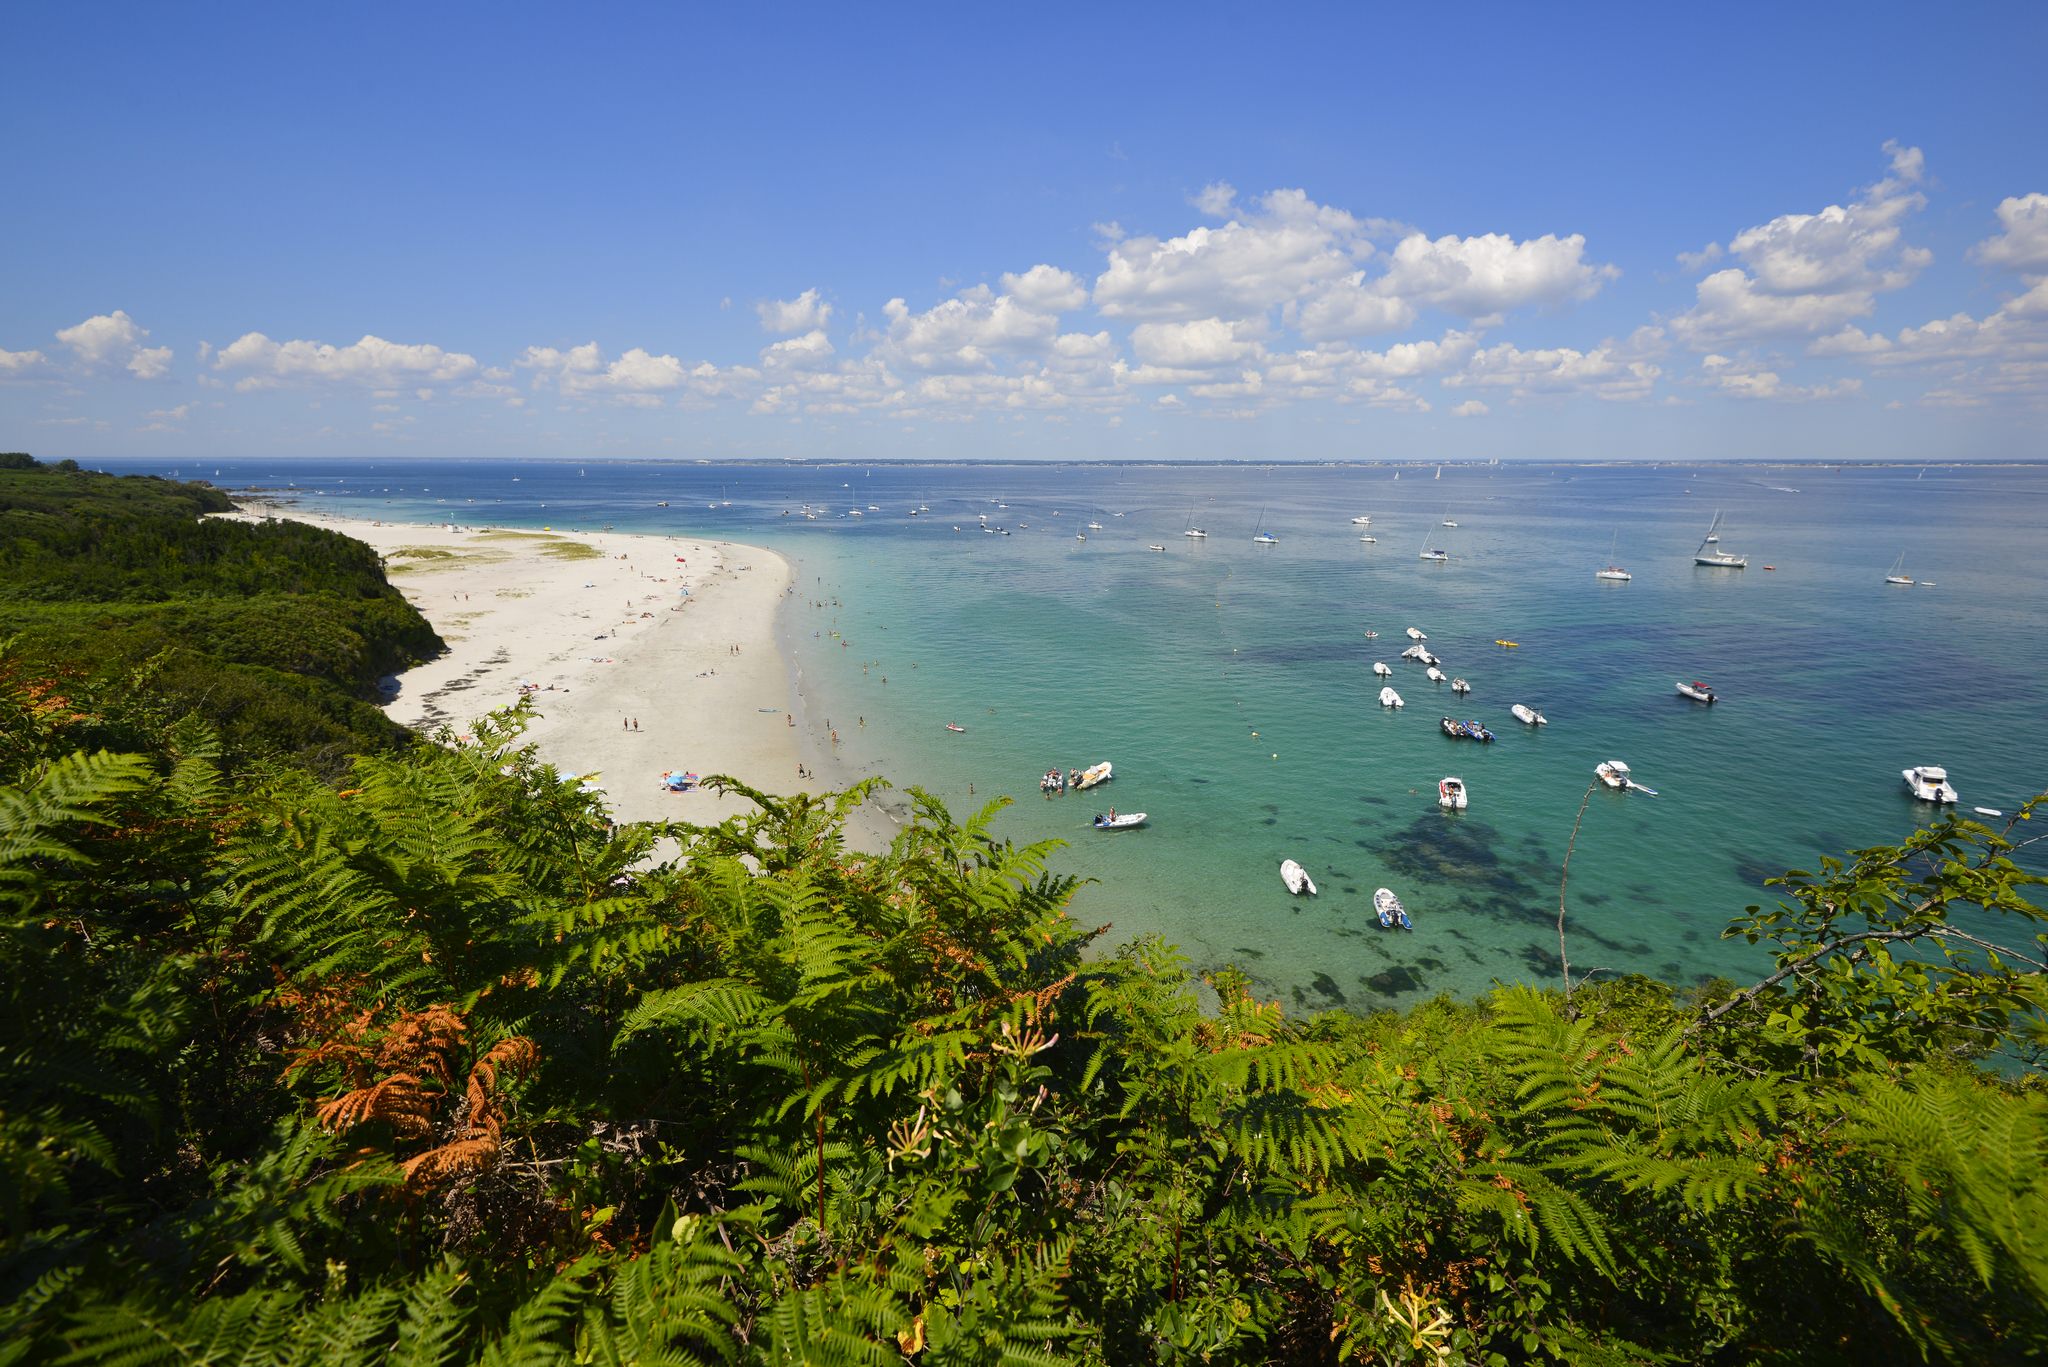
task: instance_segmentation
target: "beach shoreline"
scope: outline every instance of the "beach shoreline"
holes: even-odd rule
[[[448,647],[443,654],[385,680],[384,710],[393,719],[430,737],[446,726],[459,737],[487,713],[529,696],[537,713],[525,736],[561,773],[590,776],[620,821],[679,820],[709,824],[753,809],[745,798],[698,787],[671,793],[661,781],[668,771],[727,776],[773,796],[841,788],[854,781],[805,712],[800,665],[780,626],[793,591],[791,562],[774,551],[721,538],[350,518],[254,500],[234,516],[294,520],[340,532],[374,548],[385,560],[388,578],[433,625]],[[886,849],[898,824],[871,802],[850,821],[849,837],[860,849]]]

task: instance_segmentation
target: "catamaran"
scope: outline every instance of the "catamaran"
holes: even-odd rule
[[[1747,557],[1731,554],[1719,549],[1718,527],[1721,521],[1721,515],[1717,510],[1709,531],[1695,554],[1695,564],[1699,566],[1722,568],[1747,568]]]
[[[1609,563],[1603,568],[1596,572],[1596,579],[1624,582],[1629,582],[1633,576],[1615,562],[1615,552],[1618,547],[1618,529],[1611,544]]]

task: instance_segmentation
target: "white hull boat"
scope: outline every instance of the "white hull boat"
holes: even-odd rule
[[[1164,552],[1166,548],[1163,544],[1148,544],[1148,550],[1155,552]]]
[[[1695,565],[1716,568],[1747,568],[1747,558],[1725,552],[1719,548],[1718,528],[1722,516],[1717,511],[1709,531],[1696,552]]]
[[[1468,805],[1467,791],[1461,777],[1446,776],[1439,781],[1439,806],[1448,810],[1465,810]]]
[[[1904,552],[1900,557],[1885,578],[1885,582],[1889,585],[1909,587],[1913,586],[1915,581],[1910,576],[1903,573]]]
[[[1656,796],[1657,792],[1633,780],[1628,765],[1620,760],[1607,760],[1596,766],[1596,774],[1603,783],[1612,788],[1624,791],[1639,791],[1651,796]]]
[[[1400,708],[1404,706],[1403,698],[1390,686],[1385,686],[1380,690],[1379,701],[1381,706],[1389,708]]]
[[[1608,565],[1596,572],[1596,579],[1620,582],[1629,582],[1633,576],[1615,562],[1615,552],[1618,547],[1618,530],[1611,545]]]
[[[1696,680],[1689,683],[1682,681],[1676,682],[1676,690],[1679,694],[1692,700],[1712,705],[1717,700],[1717,696],[1710,687],[1701,681]]]
[[[1401,658],[1419,661],[1427,652],[1425,647],[1418,644],[1404,649],[1401,653]]]
[[[1289,859],[1281,862],[1280,871],[1283,882],[1291,894],[1317,896],[1316,887],[1306,870],[1295,860]]]
[[[1376,890],[1374,897],[1374,907],[1382,927],[1391,929],[1397,925],[1403,929],[1412,929],[1412,922],[1399,899],[1390,889],[1383,887]]]
[[[1927,802],[1952,804],[1958,801],[1957,791],[1949,781],[1945,768],[1939,766],[1923,765],[1903,770],[1902,775],[1908,790],[1916,799]]]
[[[1113,767],[1111,762],[1105,761],[1086,769],[1074,785],[1079,790],[1086,790],[1113,779]]]
[[[1425,634],[1416,627],[1410,626],[1405,629],[1405,633],[1411,640],[1419,642],[1429,639]]]
[[[1469,682],[1462,678],[1455,678],[1450,682],[1453,692],[1462,695],[1468,694],[1472,691]]]
[[[1435,683],[1442,683],[1447,681],[1447,677],[1441,669],[1431,664],[1426,670],[1426,678]]]
[[[1369,535],[1363,535],[1358,538],[1360,542],[1368,544],[1377,544],[1376,537]]]
[[[1375,661],[1372,667],[1372,671],[1376,677],[1390,677],[1392,673],[1391,669],[1384,661]]]
[[[1541,713],[1522,704],[1517,703],[1511,706],[1510,712],[1518,721],[1534,726],[1547,724],[1547,719]]]
[[[1207,539],[1208,533],[1204,530],[1191,528],[1183,532],[1183,536],[1194,539]]]
[[[1094,829],[1110,831],[1133,829],[1143,825],[1147,820],[1147,813],[1113,813],[1109,815],[1097,815],[1092,822]]]
[[[1361,526],[1367,526],[1371,524],[1371,519],[1369,515],[1362,515],[1351,518],[1352,525]]]

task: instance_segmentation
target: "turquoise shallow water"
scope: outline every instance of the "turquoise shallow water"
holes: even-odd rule
[[[1898,771],[1908,763],[1947,763],[1967,805],[2009,806],[2048,783],[2039,726],[2048,700],[2048,570],[2039,551],[2048,472],[2037,468],[1443,467],[1201,467],[728,467],[417,461],[413,464],[222,467],[221,484],[285,487],[340,513],[727,534],[778,548],[796,560],[801,601],[788,618],[813,726],[835,725],[847,767],[923,784],[961,812],[998,793],[1018,799],[998,828],[1017,839],[1069,839],[1056,865],[1098,880],[1076,900],[1080,919],[1113,922],[1112,941],[1157,932],[1204,966],[1233,961],[1299,1004],[1369,1006],[1555,973],[1558,866],[1596,761],[1619,756],[1661,796],[1594,792],[1572,860],[1570,918],[1573,965],[1680,979],[1754,970],[1759,952],[1717,938],[1730,915],[1766,895],[1762,877],[1846,848],[1894,839],[1928,814],[1904,796]],[[1107,758],[1119,777],[1099,796],[1041,799],[1038,775]],[[1411,623],[1474,693],[1460,702],[1398,656]],[[1691,554],[1718,508],[1726,547],[1752,557],[1747,571],[1696,569]],[[1368,904],[1380,884],[1399,890],[1418,924],[1410,935],[1382,934]],[[1151,814],[1146,830],[1104,836],[1085,822],[1107,805]],[[1501,738],[1485,747],[1439,735],[1442,713],[1480,718]],[[1308,866],[1323,895],[1290,899],[1276,870],[1287,856]],[[1471,809],[1441,813],[1434,785],[1446,773],[1466,778]],[[1724,700],[1710,709],[1676,697],[1676,678],[1708,679]],[[1372,660],[1390,663],[1405,709],[1381,710]],[[1631,584],[1594,580],[1615,535]],[[1881,580],[1899,553],[1928,587],[1893,589]],[[1532,733],[1507,715],[1516,700],[1541,708],[1551,725]],[[1446,566],[1416,558],[1426,537],[1450,550]],[[1212,537],[1196,544],[1179,535],[1191,515]],[[980,533],[981,512],[1012,535]],[[1260,522],[1281,544],[1252,545]]]

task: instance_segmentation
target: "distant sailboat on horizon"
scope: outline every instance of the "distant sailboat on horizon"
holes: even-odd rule
[[[1885,578],[1885,582],[1890,585],[1913,587],[1914,582],[1913,577],[1903,574],[1903,563],[1905,554],[1902,550],[1901,555]]]

